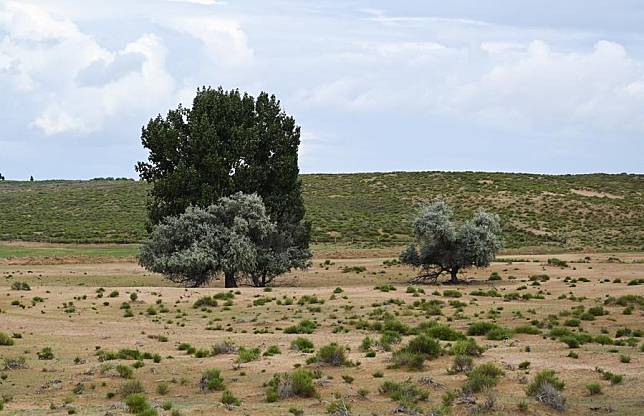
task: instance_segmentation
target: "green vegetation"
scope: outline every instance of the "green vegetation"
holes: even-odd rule
[[[503,221],[503,236],[507,248],[537,246],[571,250],[583,247],[608,250],[627,249],[643,249],[644,239],[640,224],[644,221],[644,202],[640,194],[644,186],[644,175],[609,175],[605,174],[552,176],[527,174],[456,172],[410,172],[406,173],[382,173],[301,175],[303,196],[306,210],[306,220],[312,222],[312,242],[384,244],[407,243],[412,240],[410,222],[414,214],[412,201],[442,198],[454,206],[456,220],[463,220],[480,207],[499,214]],[[137,181],[96,180],[92,181],[40,181],[30,182],[0,181],[0,231],[0,240],[19,239],[30,241],[77,242],[140,242],[145,234],[147,184]],[[618,197],[586,196],[572,191],[581,189]],[[0,257],[19,254],[5,254],[6,247],[0,247]],[[131,249],[125,248],[121,255],[131,255]]]

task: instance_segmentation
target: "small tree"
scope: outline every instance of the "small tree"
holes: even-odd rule
[[[423,282],[427,280],[436,280],[444,271],[450,274],[452,283],[458,282],[457,275],[461,269],[473,266],[478,267],[484,267],[489,265],[502,245],[500,221],[498,215],[480,211],[475,214],[472,219],[461,224],[455,224],[452,219],[452,210],[448,204],[442,201],[438,201],[423,207],[414,222],[413,226],[416,243],[411,245],[400,254],[401,263],[421,268],[420,274],[414,280],[418,282]]]
[[[302,254],[303,258],[296,256],[299,249],[288,246],[286,240],[282,240],[285,244],[277,245],[271,242],[279,236],[276,224],[271,222],[261,198],[255,194],[236,193],[230,197],[221,197],[217,203],[206,208],[190,207],[181,215],[168,217],[155,227],[150,237],[141,247],[139,261],[142,266],[151,271],[164,274],[172,281],[196,287],[205,284],[218,273],[224,274],[226,287],[236,287],[243,277],[264,275],[269,281],[294,267],[300,266],[305,267],[309,256],[308,252]],[[272,258],[281,259],[273,264]]]
[[[0,172],[0,181],[4,181],[5,179],[5,178]]]

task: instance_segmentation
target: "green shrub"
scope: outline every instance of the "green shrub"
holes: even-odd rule
[[[317,326],[314,321],[308,320],[302,320],[299,324],[287,327],[283,331],[284,333],[289,334],[309,334],[313,333]]]
[[[509,330],[505,328],[500,327],[496,327],[487,332],[486,337],[487,339],[492,340],[503,340],[508,339],[512,337],[512,332]]]
[[[481,355],[484,350],[485,349],[477,344],[474,338],[470,338],[458,341],[453,344],[449,352],[452,355],[464,355],[477,357]]]
[[[250,362],[256,360],[260,357],[261,353],[260,348],[255,348],[249,349],[251,348],[240,347],[238,351],[238,355],[237,362],[241,363],[245,363]]]
[[[514,333],[521,334],[525,334],[536,335],[541,334],[542,331],[538,328],[532,325],[524,325],[513,329]]]
[[[224,390],[223,395],[222,393],[221,403],[228,406],[239,406],[242,402],[236,397],[234,395],[231,391],[227,390]]]
[[[555,371],[550,369],[544,369],[537,373],[533,379],[528,385],[526,389],[526,394],[533,397],[538,395],[540,392],[545,382],[550,385],[559,391],[563,390],[565,386],[565,383],[559,379],[556,375]]]
[[[498,328],[496,324],[489,322],[481,321],[483,322],[477,322],[470,324],[467,331],[467,335],[476,336],[485,335],[492,330]]]
[[[442,349],[439,342],[435,339],[425,334],[421,334],[410,340],[408,344],[403,348],[407,351],[414,353],[418,353],[423,355],[427,358],[437,358],[440,354]]]
[[[209,369],[203,373],[199,383],[201,390],[205,391],[206,390],[211,391],[215,390],[220,391],[225,389],[224,381],[221,375],[221,371],[218,369]]]
[[[138,380],[130,380],[121,385],[119,391],[122,397],[126,397],[130,395],[135,394],[144,393],[144,388],[142,382]]]
[[[11,284],[11,289],[14,290],[23,291],[27,291],[31,290],[29,283],[16,281]]]
[[[463,387],[463,391],[469,393],[477,393],[497,385],[498,379],[505,373],[499,368],[491,363],[485,363],[478,366],[468,373],[466,382]]]
[[[193,308],[210,307],[217,307],[218,303],[216,299],[215,299],[211,296],[205,296],[200,298],[193,304]]]
[[[131,394],[126,396],[124,401],[128,409],[129,413],[139,414],[149,409],[150,409],[150,405],[149,405],[145,396],[141,394],[135,393],[137,394]]]
[[[45,347],[39,352],[37,352],[38,359],[41,360],[52,360],[54,357],[53,351],[52,351],[51,347]]]
[[[120,364],[116,366],[116,370],[120,377],[128,379],[132,378],[134,371],[132,368],[127,365]]]
[[[405,349],[400,350],[396,351],[392,354],[392,368],[406,368],[410,370],[418,370],[422,369],[426,356],[416,352],[412,352]]]
[[[0,346],[10,346],[14,345],[14,341],[10,336],[3,332],[0,332]]]
[[[448,373],[452,374],[461,373],[466,373],[470,371],[473,367],[473,360],[471,356],[463,355],[455,355],[453,361],[452,366],[448,369]]]
[[[386,395],[393,400],[399,402],[402,406],[411,408],[416,402],[427,400],[428,396],[428,393],[414,385],[411,381],[407,380],[402,382],[386,381],[379,387],[379,393]]]
[[[443,290],[443,296],[445,297],[458,298],[463,296],[461,292],[458,290],[453,289]]]
[[[600,394],[602,390],[602,388],[600,384],[596,382],[592,382],[594,383],[587,384],[586,387],[590,395],[593,395]]]
[[[304,369],[297,369],[291,373],[287,373],[275,374],[267,384],[266,395],[267,402],[273,402],[292,397],[316,397],[317,395],[313,382],[313,378],[310,372]]]
[[[308,353],[313,352],[314,348],[314,346],[313,342],[306,338],[303,337],[299,337],[297,338],[291,342],[291,349],[302,352]]]
[[[317,353],[316,357],[318,362],[327,364],[333,366],[340,366],[349,364],[346,357],[346,348],[335,343],[330,343],[320,348]]]

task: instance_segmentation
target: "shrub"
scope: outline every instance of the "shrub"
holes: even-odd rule
[[[558,259],[559,258],[549,258],[547,261],[548,265],[554,266],[557,267],[561,267],[563,268],[568,267],[568,263],[566,261]]]
[[[199,385],[202,391],[208,390],[209,391],[217,390],[218,391],[224,390],[224,381],[222,377],[219,369],[210,369],[203,373],[200,381]]]
[[[402,349],[397,351],[392,354],[392,368],[399,368],[403,367],[412,370],[420,370],[423,366],[425,359],[425,355],[418,353],[409,351],[405,349]]]
[[[496,324],[489,322],[477,322],[470,324],[467,331],[467,335],[475,336],[485,335],[493,329],[498,328]]]
[[[134,372],[132,368],[131,367],[127,365],[120,364],[116,366],[116,370],[120,377],[128,379],[132,378]]]
[[[574,336],[570,335],[565,335],[567,336],[562,336],[559,340],[564,343],[568,345],[569,348],[578,348],[580,344],[578,339]]]
[[[225,389],[222,395],[221,403],[228,406],[239,406],[242,402],[236,397],[234,395],[231,391]]]
[[[486,337],[490,340],[501,340],[508,339],[512,337],[512,335],[511,331],[505,328],[500,327],[496,327],[487,332]]]
[[[148,404],[147,400],[144,395],[137,393],[131,394],[124,398],[125,403],[130,413],[140,414],[146,410],[150,409],[150,405]]]
[[[398,402],[405,407],[410,407],[419,401],[425,401],[428,397],[428,393],[414,385],[411,381],[407,380],[402,382],[386,381],[379,387],[379,392]]]
[[[130,395],[135,394],[144,393],[144,388],[142,382],[138,380],[130,380],[121,385],[119,391],[122,397],[126,397]]]
[[[330,343],[320,348],[317,353],[316,357],[318,362],[324,363],[333,366],[340,366],[349,364],[346,357],[346,348],[335,343]]]
[[[484,350],[484,348],[478,345],[473,337],[468,339],[462,340],[457,341],[451,348],[449,352],[452,355],[464,355],[477,357],[481,355]]]
[[[448,373],[452,374],[461,373],[466,373],[470,371],[473,367],[473,361],[472,357],[465,355],[455,355],[452,365],[448,370]]]
[[[566,400],[559,389],[554,386],[548,382],[544,382],[540,384],[534,396],[536,400],[556,410],[561,411],[565,411],[565,404]]]
[[[236,346],[233,341],[229,339],[225,339],[225,340],[213,345],[211,351],[211,355],[225,354],[229,354],[235,352]],[[185,349],[190,350],[190,344],[185,344],[189,347]]]
[[[443,325],[437,324],[431,326],[427,328],[423,328],[423,332],[432,337],[440,340],[449,341],[455,341],[466,337],[460,332],[455,330],[447,325]]]
[[[314,348],[314,346],[313,342],[306,338],[303,337],[299,337],[297,338],[291,342],[291,349],[302,352],[308,353],[313,352]]]
[[[443,290],[443,295],[444,297],[448,297],[457,298],[462,297],[462,293],[458,290],[453,289]]]
[[[193,304],[193,308],[210,307],[217,307],[218,303],[216,299],[211,296],[205,296],[200,298]]]
[[[10,336],[3,332],[0,332],[0,346],[10,346],[14,345],[14,341]]]
[[[158,384],[156,390],[157,394],[161,395],[165,395],[170,391],[168,383],[162,382]],[[169,410],[167,409],[166,409],[164,410]]]
[[[596,382],[592,382],[594,383],[587,384],[586,387],[590,395],[593,395],[600,394],[602,389],[600,384]]]
[[[275,374],[267,385],[266,396],[267,402],[274,402],[283,399],[293,397],[315,397],[317,394],[313,382],[313,378],[310,372],[304,369],[297,369],[291,373],[287,373]]]
[[[404,349],[407,351],[424,355],[427,358],[435,358],[439,356],[441,352],[441,347],[439,342],[435,339],[425,334],[421,334],[410,340],[406,347]]]
[[[532,325],[524,325],[513,329],[514,333],[521,334],[525,334],[536,335],[541,334],[541,330],[538,328]]]
[[[241,363],[245,363],[250,362],[256,360],[260,357],[261,353],[260,348],[253,348],[251,349],[243,347],[239,347],[237,362]]]
[[[308,320],[303,320],[297,325],[289,326],[283,330],[284,333],[289,334],[309,334],[313,333],[317,326],[314,321]]]
[[[332,401],[327,407],[327,413],[332,416],[351,416],[351,408],[344,400],[340,399]]]
[[[54,357],[53,351],[52,351],[51,347],[45,347],[39,352],[37,352],[38,359],[41,360],[52,360]]]
[[[16,281],[11,284],[11,289],[14,290],[23,291],[27,291],[31,290],[29,283]]]
[[[469,393],[477,393],[481,391],[495,386],[498,382],[499,377],[505,373],[503,371],[492,363],[486,363],[478,366],[468,373],[467,380],[463,387],[463,391]]]
[[[564,389],[565,384],[556,375],[555,371],[550,369],[544,369],[538,373],[528,385],[526,389],[526,395],[533,397],[537,396],[542,389],[542,385],[547,384],[560,391]]]

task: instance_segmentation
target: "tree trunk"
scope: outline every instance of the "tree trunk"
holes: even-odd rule
[[[237,287],[237,283],[235,277],[235,273],[233,272],[225,272],[225,287],[228,288],[232,288]]]
[[[457,274],[459,270],[459,268],[458,267],[454,267],[450,269],[450,273],[451,277],[450,279],[450,283],[457,283],[458,281]]]

